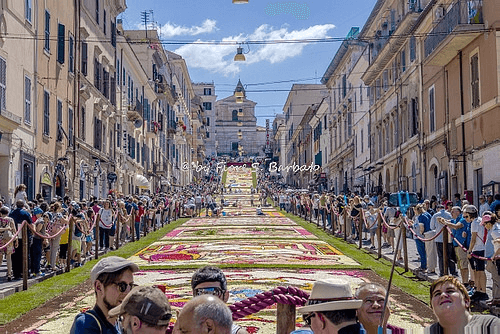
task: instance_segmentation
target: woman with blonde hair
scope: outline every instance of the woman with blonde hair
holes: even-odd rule
[[[26,185],[22,184],[19,184],[16,188],[14,194],[14,202],[20,199],[21,200],[23,200],[26,204],[28,200],[26,190],[27,189]]]

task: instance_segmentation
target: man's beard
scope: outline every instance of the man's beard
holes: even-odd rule
[[[107,301],[106,296],[104,296],[103,301],[103,302],[106,307],[108,311],[117,306],[121,304],[119,303],[118,303],[115,305],[113,305]]]
[[[131,323],[129,321],[127,328],[122,328],[122,334],[133,334],[133,331],[131,327]]]

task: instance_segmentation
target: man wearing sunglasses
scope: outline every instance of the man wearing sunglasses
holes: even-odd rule
[[[225,275],[219,268],[211,266],[206,266],[199,269],[193,274],[191,281],[192,292],[194,297],[207,294],[216,296],[225,303],[227,303],[229,296],[229,291],[227,291],[227,281]],[[234,324],[232,326],[231,334],[248,334],[248,332],[241,326]]]
[[[134,287],[120,305],[110,310],[107,317],[118,318],[119,326],[123,334],[165,334],[170,322],[172,315],[170,305],[166,296],[161,290],[155,287]]]
[[[109,311],[122,303],[122,302],[135,285],[133,277],[133,273],[139,270],[138,266],[134,263],[121,257],[114,256],[110,256],[100,260],[91,270],[91,280],[94,288],[96,299],[96,303],[93,309],[79,314],[75,318],[70,333],[73,334],[116,334],[120,333],[116,326],[116,317],[109,317]]]

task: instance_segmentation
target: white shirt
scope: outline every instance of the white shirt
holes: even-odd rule
[[[487,202],[486,202],[481,205],[480,204],[479,211],[479,216],[482,217],[482,216],[485,211],[489,211],[490,209],[490,207]]]
[[[483,241],[484,236],[486,228],[482,224],[481,226],[481,222],[480,218],[476,218],[471,224],[471,233],[475,232],[477,233],[476,240],[475,244],[472,250],[473,252],[476,251],[484,251],[485,249],[485,245]]]
[[[101,208],[100,212],[99,210],[100,217],[99,226],[100,228],[111,229],[113,221],[113,212],[111,209],[107,209]]]

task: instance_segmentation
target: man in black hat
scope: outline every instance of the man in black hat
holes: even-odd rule
[[[155,287],[142,286],[144,287],[134,287],[120,305],[110,310],[107,317],[118,318],[120,326],[123,334],[164,334],[168,328],[171,317],[172,317],[171,308],[167,298],[161,290]]]

